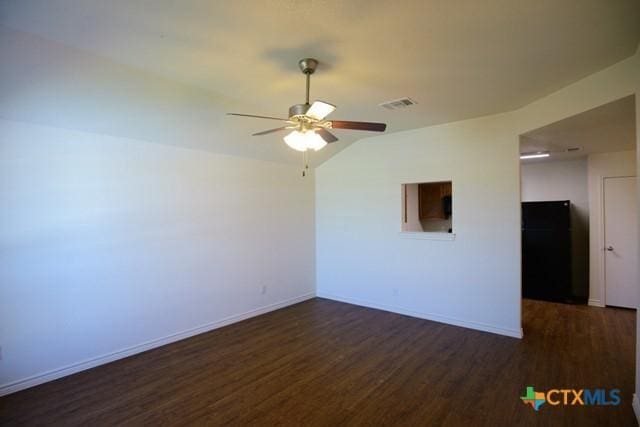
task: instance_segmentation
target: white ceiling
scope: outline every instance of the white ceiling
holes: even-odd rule
[[[564,160],[583,157],[593,153],[614,152],[619,151],[634,150],[636,145],[635,97],[632,95],[567,118],[521,135],[520,142],[520,153],[529,153],[543,151],[551,151],[551,156],[546,158],[522,160],[524,162],[538,162]],[[580,151],[566,152],[567,148],[578,147]]]
[[[218,147],[218,141],[233,141],[242,154],[286,162],[300,161],[277,134],[252,139],[248,134],[277,126],[277,122],[225,117],[223,111],[285,116],[290,105],[304,101],[304,80],[296,65],[299,58],[311,56],[322,62],[312,82],[311,99],[318,98],[339,106],[331,118],[388,122],[388,133],[515,109],[634,54],[640,39],[640,3],[636,0],[506,0],[431,1],[313,0],[234,1],[116,0],[46,0],[0,1],[1,25],[50,40],[188,86],[199,88],[209,96],[211,121],[201,131],[215,136],[202,148],[232,153],[230,146]],[[316,157],[318,162],[370,133],[337,130],[340,141]],[[420,104],[404,110],[389,111],[377,106],[381,102],[409,95]],[[129,130],[123,127],[112,132],[126,135]]]

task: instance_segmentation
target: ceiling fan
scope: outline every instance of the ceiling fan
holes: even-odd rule
[[[322,101],[315,100],[313,104],[309,104],[310,76],[316,71],[318,60],[311,58],[306,58],[299,61],[299,66],[302,72],[306,77],[306,100],[304,104],[297,104],[289,107],[289,118],[284,118],[236,113],[226,113],[230,115],[275,120],[286,122],[285,126],[256,133],[252,136],[264,135],[285,130],[292,130],[283,140],[289,147],[302,152],[312,149],[318,151],[330,143],[336,142],[338,138],[328,130],[331,129],[343,129],[367,131],[384,132],[387,124],[381,123],[333,120],[324,119],[337,108],[333,105]]]

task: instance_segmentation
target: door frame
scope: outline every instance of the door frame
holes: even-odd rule
[[[602,300],[599,306],[603,307],[607,307],[606,296],[606,288],[607,290],[606,277],[605,238],[606,240],[605,227],[605,179],[614,178],[635,178],[637,182],[637,175],[608,175],[606,176],[599,176],[599,200],[600,220],[598,226],[598,263],[599,267],[598,278],[602,288]],[[597,305],[595,304],[591,304],[592,299],[589,299],[590,305]]]

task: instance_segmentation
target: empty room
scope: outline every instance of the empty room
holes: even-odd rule
[[[0,0],[0,425],[13,425],[500,426],[527,425],[638,426],[640,418],[639,292],[640,0],[387,1],[291,0],[182,1]]]

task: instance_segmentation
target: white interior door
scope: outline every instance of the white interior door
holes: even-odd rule
[[[604,179],[604,215],[605,269],[605,299],[606,305],[633,308],[638,308],[639,279],[638,272],[638,206],[636,177],[612,177]]]

